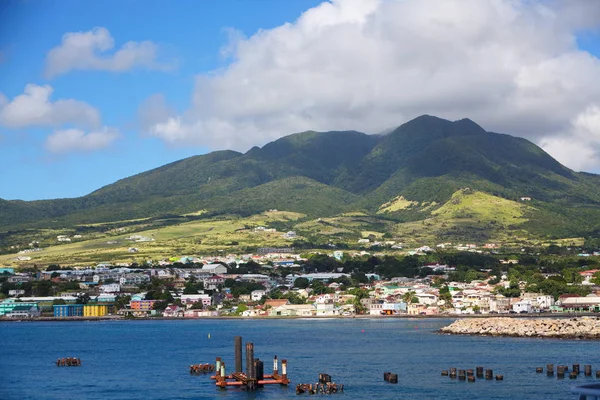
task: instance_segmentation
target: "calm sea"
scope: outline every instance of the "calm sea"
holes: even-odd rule
[[[332,375],[333,381],[345,384],[345,393],[331,396],[349,399],[570,399],[576,398],[568,391],[572,385],[593,382],[595,378],[580,377],[577,381],[559,380],[535,373],[535,367],[548,363],[561,364],[592,364],[594,369],[600,369],[600,342],[586,341],[497,338],[439,335],[433,332],[452,321],[435,319],[315,319],[309,320],[184,320],[88,322],[20,322],[0,323],[0,400],[47,399],[158,399],[217,399],[240,398],[273,399],[296,398],[294,384],[315,382],[321,372]],[[231,371],[233,364],[233,337],[240,334],[244,341],[254,341],[256,356],[265,362],[265,373],[271,373],[273,354],[288,361],[288,374],[292,382],[289,388],[274,386],[250,393],[235,389],[219,390],[207,376],[190,376],[188,366],[194,363],[214,362],[216,356],[222,356]],[[495,374],[504,374],[504,381],[454,381],[440,375],[441,370],[453,367],[468,369],[479,365],[493,369]],[[55,367],[54,360],[68,356],[81,357],[83,367]],[[399,374],[399,384],[390,384],[382,380],[385,370]]]

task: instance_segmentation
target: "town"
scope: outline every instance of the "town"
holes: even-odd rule
[[[504,259],[494,246],[482,246],[485,252],[472,245],[463,245],[449,253],[439,246],[436,250],[426,247],[408,251],[402,256],[353,251],[311,252],[303,255],[290,248],[259,248],[255,254],[174,257],[145,265],[100,263],[93,266],[62,267],[55,264],[44,267],[0,268],[0,319],[120,318],[289,317],[421,316],[450,315],[599,312],[600,305],[600,269],[596,269],[598,252],[582,253],[582,248],[564,248],[554,245],[536,251],[523,249],[518,257]]]

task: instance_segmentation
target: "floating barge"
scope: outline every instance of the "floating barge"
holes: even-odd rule
[[[290,382],[287,376],[287,360],[281,360],[281,375],[279,372],[279,364],[277,356],[274,356],[273,365],[273,373],[270,375],[264,374],[264,363],[259,359],[254,357],[254,344],[251,342],[246,342],[246,372],[244,373],[242,369],[242,336],[236,336],[234,340],[235,371],[230,375],[226,375],[226,367],[221,358],[217,356],[215,366],[216,374],[210,378],[216,380],[216,386],[224,389],[228,387],[240,387],[252,391],[267,385],[277,384],[283,386],[287,386]]]
[[[67,367],[76,366],[81,366],[81,361],[79,358],[71,357],[67,357],[65,358],[61,358],[57,359],[56,364],[56,366],[60,367],[61,366],[69,366]]]

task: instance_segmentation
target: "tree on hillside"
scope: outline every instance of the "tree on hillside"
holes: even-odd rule
[[[294,287],[296,287],[300,289],[304,289],[310,286],[310,282],[307,278],[301,277],[298,278],[296,278],[294,282]]]

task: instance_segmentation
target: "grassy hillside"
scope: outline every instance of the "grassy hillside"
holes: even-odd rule
[[[374,136],[353,131],[319,132],[303,132],[287,136],[243,154],[232,151],[221,151],[185,159],[116,182],[80,198],[25,202],[0,200],[0,245],[12,244],[10,231],[20,235],[27,229],[67,230],[78,226],[148,218],[150,226],[167,226],[190,220],[190,213],[204,210],[196,219],[206,219],[221,215],[249,216],[273,209],[302,213],[310,219],[322,218],[318,226],[325,227],[326,218],[359,211],[371,219],[364,231],[381,232],[381,221],[410,225],[410,229],[399,228],[402,233],[418,231],[415,224],[427,225],[429,231],[440,229],[440,237],[451,235],[468,237],[470,229],[476,237],[494,236],[492,225],[505,226],[503,218],[512,219],[510,226],[517,226],[531,236],[546,238],[577,236],[595,236],[600,234],[600,176],[574,172],[563,166],[534,144],[524,139],[486,131],[471,120],[449,121],[430,116],[422,116],[402,125],[386,135]],[[464,188],[493,197],[479,198],[480,194],[458,201],[472,217],[459,219],[451,202],[457,200],[457,192]],[[522,196],[532,197],[529,208],[519,209],[520,214],[493,214],[495,207],[506,211]],[[331,222],[327,229],[350,235],[360,235],[356,229],[348,229],[346,222]],[[493,200],[494,208],[483,203]],[[499,198],[511,203],[499,204]]]

